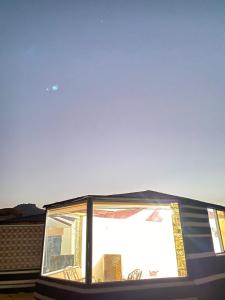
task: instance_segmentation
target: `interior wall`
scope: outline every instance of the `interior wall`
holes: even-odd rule
[[[151,222],[146,220],[155,210],[146,209],[126,219],[115,219],[94,217],[93,224],[93,269],[104,254],[120,254],[122,261],[122,276],[125,280],[129,273],[137,268],[142,270],[142,278],[149,278],[149,271],[153,272],[156,271],[158,277],[173,277],[178,275],[177,270],[177,266],[176,253],[174,241],[173,230],[171,215],[172,211],[168,209],[159,211],[163,218],[163,222]]]

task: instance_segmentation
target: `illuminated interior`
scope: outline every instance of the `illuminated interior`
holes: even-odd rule
[[[93,215],[87,213],[87,204],[74,204],[67,206],[56,208],[51,208],[47,211],[42,268],[42,276],[85,283],[90,278],[92,283],[133,280],[175,277],[186,276],[186,264],[178,203],[164,204],[131,204],[133,203],[93,202]],[[89,271],[92,267],[92,276],[87,276],[86,271],[86,235],[87,227],[86,223],[93,225],[88,232],[93,234],[88,241],[92,246],[92,259],[92,265],[89,266]],[[92,223],[88,223],[92,219]]]
[[[214,249],[215,253],[220,253],[225,251],[225,215],[224,211],[220,211],[213,209],[208,209],[209,221],[211,229],[212,236]]]
[[[94,204],[93,217],[93,244],[92,273],[93,277],[96,282],[102,282],[132,280],[186,276],[186,268],[179,216],[178,205],[173,208],[169,205],[153,205],[139,204],[135,205],[122,203],[101,203]]]
[[[85,282],[85,266],[86,244],[86,204],[80,204],[78,205],[67,206],[55,209],[48,210],[46,220],[46,224],[44,246],[44,251],[42,267],[42,275],[59,279],[70,280],[81,282]]]

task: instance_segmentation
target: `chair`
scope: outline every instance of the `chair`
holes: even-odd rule
[[[85,278],[82,278],[81,269],[79,266],[69,266],[65,268],[63,272],[64,274],[64,278],[70,280],[84,282]]]
[[[77,266],[69,266],[65,268],[63,272],[65,280],[66,279],[75,281],[84,282],[85,282],[85,277],[82,277],[82,274],[81,267]],[[92,281],[95,282],[96,282],[96,280],[94,276],[92,276]]]
[[[141,279],[142,271],[143,270],[137,269],[133,270],[130,274],[129,272],[128,279],[129,280],[139,280]]]
[[[157,275],[159,271],[157,271],[149,270],[149,275],[150,277],[154,276],[158,276]]]

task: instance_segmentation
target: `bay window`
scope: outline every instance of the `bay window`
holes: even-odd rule
[[[82,283],[120,282],[124,281],[176,277],[182,277],[187,275],[184,247],[180,220],[179,207],[177,203],[157,203],[121,202],[90,200],[91,202],[75,203],[63,206],[50,208],[47,211],[42,268],[42,276]]]

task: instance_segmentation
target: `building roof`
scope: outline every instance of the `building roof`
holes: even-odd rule
[[[14,218],[21,216],[22,216],[22,213],[15,208],[3,208],[1,209],[0,210],[0,221],[6,220]]]
[[[21,216],[6,220],[4,220],[0,221],[0,225],[4,225],[17,224],[44,224],[45,220],[45,213],[40,214],[27,216]]]
[[[71,204],[74,203],[84,201],[89,201],[90,199],[94,200],[109,201],[124,201],[141,202],[139,201],[147,202],[151,201],[156,203],[160,201],[161,203],[164,202],[168,202],[175,201],[180,203],[184,203],[188,205],[192,205],[205,206],[220,209],[224,209],[224,207],[223,206],[205,202],[203,201],[192,199],[184,197],[157,192],[155,191],[147,190],[145,191],[136,192],[130,193],[119,194],[105,195],[88,195],[80,197],[70,199],[50,204],[44,206],[45,208],[58,207]]]

